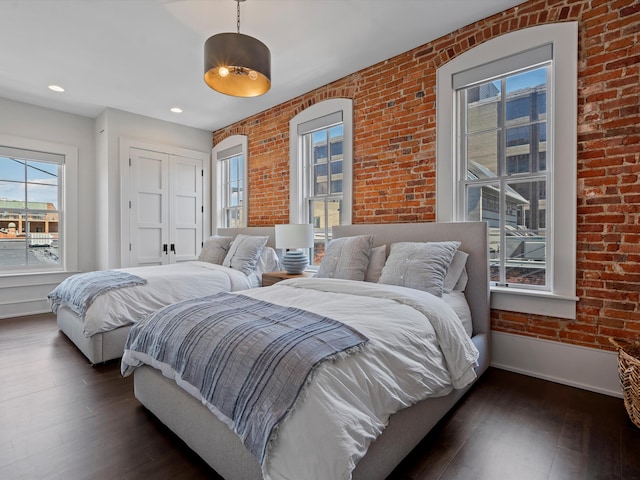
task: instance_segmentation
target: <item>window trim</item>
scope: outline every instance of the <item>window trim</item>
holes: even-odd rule
[[[554,163],[552,185],[555,208],[549,218],[553,228],[548,242],[551,247],[552,277],[550,282],[551,292],[532,291],[513,287],[491,287],[491,307],[495,309],[537,314],[572,319],[576,319],[576,245],[577,211],[577,80],[578,25],[576,21],[532,27],[503,35],[476,46],[455,58],[437,70],[437,141],[436,215],[437,221],[461,221],[462,198],[458,181],[463,173],[453,159],[457,158],[457,147],[454,110],[457,106],[452,81],[453,76],[457,73],[512,56],[549,43],[553,44],[554,59],[551,71],[550,89],[551,101],[554,106],[554,118],[549,120],[549,135],[553,140],[553,155]]]
[[[238,154],[241,154],[243,158],[242,174],[243,190],[243,200],[242,209],[243,221],[241,227],[246,227],[248,219],[248,205],[249,193],[248,170],[248,136],[244,135],[233,135],[226,138],[213,147],[212,152],[212,160],[214,163],[212,170],[213,204],[212,213],[213,217],[211,223],[214,229],[214,234],[217,228],[226,228],[224,210],[223,187],[222,182],[224,181],[222,167],[222,162],[218,161],[217,154],[226,150],[236,148],[240,148]]]
[[[19,268],[1,271],[0,276],[32,274],[46,274],[54,272],[77,272],[78,266],[78,147],[49,141],[18,137],[10,135],[0,134],[0,144],[7,147],[48,153],[63,156],[63,173],[58,184],[62,191],[61,204],[58,209],[59,215],[59,229],[62,233],[62,238],[60,242],[60,250],[63,254],[60,267],[45,267]]]
[[[352,223],[353,195],[353,100],[345,98],[338,98],[322,101],[307,108],[292,118],[289,123],[290,153],[290,223],[294,224],[303,223],[308,223],[308,208],[304,201],[304,169],[301,164],[302,136],[298,132],[303,125],[340,112],[342,113],[343,133],[343,206],[344,210],[342,213],[343,225],[348,225]]]

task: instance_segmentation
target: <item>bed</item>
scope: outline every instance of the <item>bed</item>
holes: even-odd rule
[[[262,478],[263,470],[255,455],[249,451],[234,432],[197,399],[166,376],[159,369],[149,365],[127,365],[123,357],[123,374],[128,367],[133,369],[135,396],[142,404],[182,439],[225,479]],[[374,246],[384,246],[387,253],[394,242],[433,242],[460,241],[459,249],[468,254],[465,271],[468,278],[464,292],[471,315],[471,342],[475,347],[477,359],[472,369],[478,377],[488,368],[490,353],[489,336],[488,229],[484,222],[462,223],[392,224],[342,226],[334,228],[334,239],[373,234]],[[442,390],[450,393],[413,402],[409,401],[406,408],[401,408],[390,416],[375,440],[368,440],[358,447],[362,453],[355,455],[355,467],[352,472],[334,478],[385,479],[397,465],[464,394],[476,380],[471,380],[462,388]],[[295,435],[290,434],[290,424],[296,424],[307,403],[313,404],[315,398],[310,395],[303,400],[278,430],[278,437],[283,436],[285,443],[295,443]],[[287,282],[304,283],[303,279],[285,282],[250,292],[260,297],[270,298],[269,289],[275,292],[298,287]],[[272,478],[317,478],[316,473],[295,477],[277,473]],[[288,454],[278,446],[270,461]],[[297,437],[301,445],[308,441],[304,433]],[[328,367],[320,373],[315,373],[313,383],[327,370],[334,367]],[[318,452],[321,445],[329,445],[335,438],[318,443]]]
[[[260,276],[256,274],[249,276],[239,271],[209,262],[194,261],[175,264],[125,268],[118,271],[131,273],[147,281],[147,285],[112,290],[96,298],[94,302],[83,315],[63,304],[55,308],[56,320],[60,331],[70,339],[93,365],[121,358],[124,346],[131,324],[154,309],[182,299],[205,295],[212,291],[223,290],[233,291],[259,287]],[[249,227],[245,228],[219,228],[216,236],[237,238],[238,234],[253,237],[268,237],[264,251],[274,255],[274,227]],[[268,271],[279,269],[272,264],[273,260],[263,255],[260,259],[267,264],[261,266]],[[149,290],[146,286],[153,286],[154,290]]]

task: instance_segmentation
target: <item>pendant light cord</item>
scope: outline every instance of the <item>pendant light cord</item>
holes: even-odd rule
[[[240,31],[240,0],[236,0],[237,4],[237,32],[239,35]]]

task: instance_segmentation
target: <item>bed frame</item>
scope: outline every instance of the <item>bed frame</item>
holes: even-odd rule
[[[227,480],[261,478],[260,467],[255,457],[248,452],[235,434],[198,401],[152,367],[145,366],[134,370],[134,389],[136,398],[198,454],[218,473]],[[460,223],[385,224],[341,226],[332,227],[334,238],[370,233],[375,235],[374,246],[387,245],[388,250],[391,243],[401,241],[434,241],[457,240],[461,242],[460,249],[470,254],[467,263],[469,279],[465,293],[472,312],[473,341],[480,351],[479,364],[476,370],[479,376],[487,369],[490,360],[489,335],[490,325],[488,259],[488,228],[485,222]],[[369,480],[386,478],[400,462],[456,403],[471,386],[453,392],[446,396],[424,400],[391,416],[388,426],[372,444],[353,472],[353,479]]]
[[[120,358],[122,357],[125,342],[131,325],[121,327],[107,332],[98,333],[88,337],[83,333],[83,321],[77,314],[68,308],[60,307],[56,316],[56,320],[60,331],[66,335],[87,358],[93,365]],[[268,236],[267,246],[275,248],[275,227],[246,227],[244,228],[218,228],[217,234],[223,236],[230,236],[234,237],[239,234],[259,236]]]

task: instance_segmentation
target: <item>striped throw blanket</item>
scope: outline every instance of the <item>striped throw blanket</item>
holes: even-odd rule
[[[166,372],[168,365],[175,373],[176,379],[198,390],[212,411],[236,432],[247,448],[263,463],[269,441],[280,423],[292,410],[311,373],[322,362],[339,355],[348,355],[369,340],[358,332],[340,322],[300,309],[276,305],[239,294],[222,292],[211,296],[176,303],[153,313],[132,328],[127,339],[122,364],[122,375],[129,375],[142,359]]]
[[[125,272],[114,270],[106,270],[83,273],[74,275],[66,279],[57,286],[48,296],[49,303],[53,312],[56,313],[60,306],[66,306],[82,317],[86,314],[86,312],[96,297],[108,291],[113,289],[146,284],[146,280],[140,277]]]

